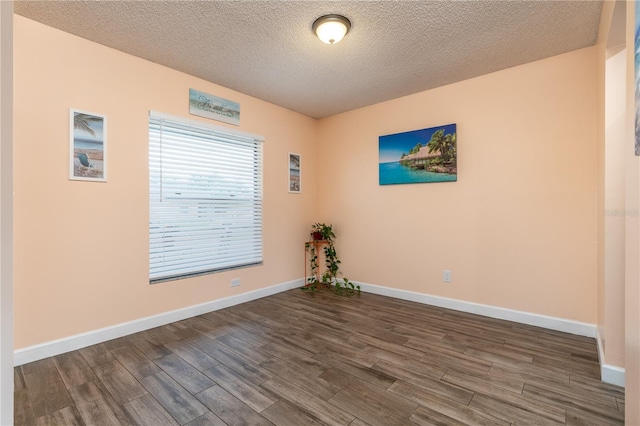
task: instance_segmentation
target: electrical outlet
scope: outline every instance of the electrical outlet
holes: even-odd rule
[[[231,282],[231,287],[235,287],[240,286],[240,279],[232,279]]]
[[[450,270],[443,270],[443,282],[448,283],[452,283],[451,272]]]

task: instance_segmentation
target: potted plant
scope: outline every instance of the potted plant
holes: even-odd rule
[[[317,241],[322,240],[332,242],[335,237],[332,227],[332,225],[328,225],[324,223],[316,223],[312,225],[312,230],[311,234],[312,240]]]

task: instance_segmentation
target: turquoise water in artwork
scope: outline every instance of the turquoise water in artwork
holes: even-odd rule
[[[83,149],[93,149],[102,150],[103,148],[103,142],[90,139],[86,139],[75,137],[74,138],[74,142],[73,144],[76,149],[80,148]]]
[[[379,163],[379,184],[382,185],[398,184],[413,183],[440,182],[453,181],[457,181],[457,175],[427,172],[423,170],[416,170],[403,166],[398,162]]]

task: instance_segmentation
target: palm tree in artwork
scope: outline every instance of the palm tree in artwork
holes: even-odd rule
[[[74,115],[74,128],[85,131],[95,137],[95,132],[91,127],[91,123],[98,122],[102,120],[102,118],[87,114],[79,113],[75,112]]]
[[[429,149],[429,153],[433,153],[439,151],[444,159],[446,147],[446,141],[444,137],[444,129],[440,129],[433,133],[431,138],[427,145],[428,145]]]
[[[457,136],[458,135],[456,133],[448,134],[444,138],[447,139],[448,153],[449,151],[450,158],[455,158],[457,154]]]
[[[428,144],[429,152],[432,153],[436,151],[440,152],[442,160],[445,162],[447,162],[452,159],[455,155],[456,151],[456,133],[448,134],[444,135],[444,129],[441,129],[435,132],[434,132]]]
[[[300,167],[300,157],[296,155],[290,155],[290,167],[294,168],[295,169],[299,169]]]

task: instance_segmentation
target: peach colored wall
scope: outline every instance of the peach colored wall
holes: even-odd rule
[[[321,219],[334,223],[338,237],[337,244],[345,275],[357,281],[596,324],[597,264],[596,62],[596,49],[591,47],[327,118],[319,123],[319,138],[323,185],[318,188]],[[378,186],[378,136],[457,122],[458,140],[458,182],[448,183]],[[442,282],[442,269],[451,269],[453,281],[450,285]]]
[[[304,255],[301,246],[315,217],[316,187],[314,164],[317,122],[307,117],[225,88],[85,40],[16,15],[15,20],[15,156],[15,349],[21,348],[301,278]],[[188,91],[191,87],[241,103],[241,130],[264,136],[264,266],[151,285],[148,281],[148,110],[154,110],[198,120],[188,114]],[[69,107],[108,115],[108,184],[68,180]],[[288,155],[289,151],[301,153],[303,163],[303,194],[287,193]],[[241,287],[230,289],[231,278],[241,278]],[[202,118],[204,122],[237,128]]]

